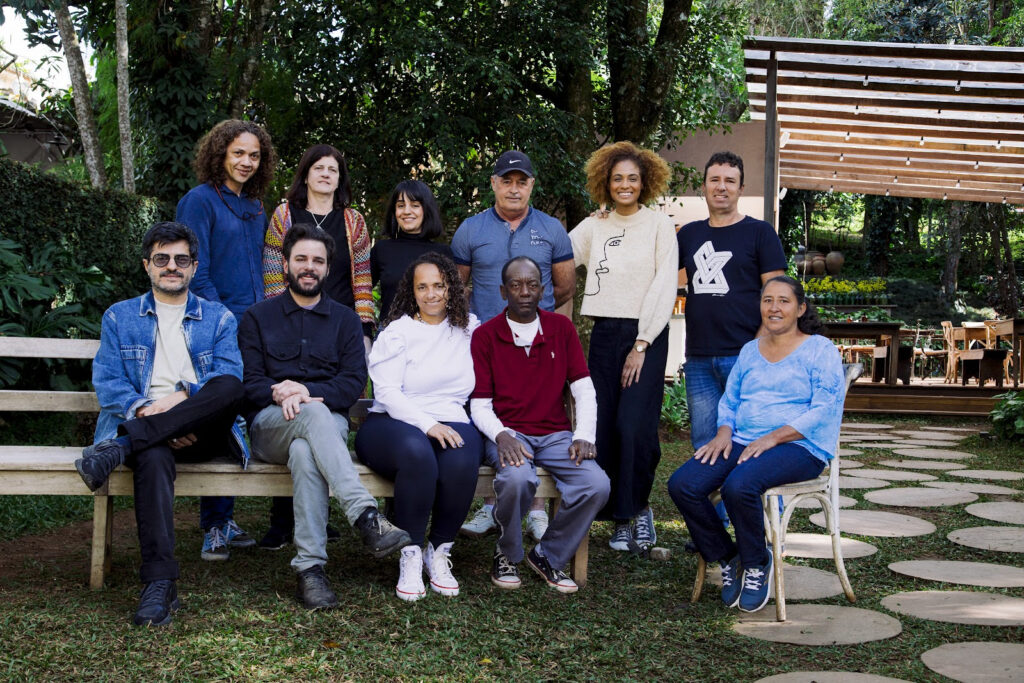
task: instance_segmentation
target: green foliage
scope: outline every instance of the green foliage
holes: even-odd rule
[[[982,44],[987,42],[987,20],[988,2],[984,0],[886,0],[867,2],[860,0],[837,0],[833,3],[831,16],[826,29],[826,37],[847,40],[874,41],[909,43],[929,43]]]
[[[997,402],[990,415],[993,426],[993,431],[999,438],[1009,441],[1024,441],[1024,392],[1011,391],[1007,393],[996,396]]]
[[[688,429],[690,424],[690,417],[686,397],[685,378],[680,373],[672,384],[667,386],[664,393],[661,411],[660,424],[664,427],[679,430]]]

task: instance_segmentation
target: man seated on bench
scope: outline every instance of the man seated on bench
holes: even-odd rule
[[[248,457],[241,431],[233,426],[243,397],[241,360],[236,338],[236,324],[233,314],[220,303],[207,301],[189,292],[189,284],[196,271],[198,244],[193,232],[182,223],[164,222],[155,224],[143,237],[142,264],[152,283],[152,292],[112,305],[103,316],[100,348],[93,362],[93,382],[101,408],[94,445],[87,447],[74,465],[88,487],[95,492],[118,465],[127,464],[133,471],[135,508],[142,560],[139,574],[144,586],[133,621],[137,625],[163,626],[171,621],[171,612],[179,607],[175,582],[180,571],[174,557],[174,494],[175,462],[198,462],[231,453],[244,468]]]
[[[410,536],[378,513],[377,503],[360,481],[347,446],[349,408],[358,400],[366,384],[367,374],[361,322],[355,311],[320,294],[336,247],[332,236],[313,224],[296,224],[287,232],[282,243],[283,273],[288,288],[284,293],[251,306],[240,321],[238,336],[244,363],[244,385],[254,458],[268,462],[287,465],[292,475],[295,520],[293,537],[297,553],[291,564],[298,573],[297,598],[309,609],[332,608],[338,602],[325,577],[328,494],[334,493],[350,523],[358,528],[374,557],[381,558],[411,543]]]
[[[501,297],[508,302],[504,313],[479,326],[470,343],[477,383],[471,397],[471,419],[486,437],[485,460],[497,471],[493,485],[497,499],[492,513],[501,533],[494,555],[491,580],[499,588],[516,589],[521,585],[517,564],[524,558],[521,521],[528,512],[539,482],[535,468],[540,465],[554,476],[561,496],[561,503],[549,527],[527,557],[530,567],[540,574],[552,589],[565,593],[576,592],[579,586],[563,571],[610,494],[610,479],[595,462],[596,396],[579,339],[570,318],[537,309],[543,292],[540,267],[530,257],[522,256],[509,260],[502,270]],[[576,401],[577,427],[573,433],[562,399],[567,381]]]

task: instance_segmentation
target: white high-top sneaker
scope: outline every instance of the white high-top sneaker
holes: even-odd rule
[[[408,601],[415,601],[424,597],[426,593],[422,575],[423,571],[423,560],[421,547],[417,545],[410,545],[402,548],[400,559],[400,573],[396,589],[397,598]]]
[[[435,549],[432,544],[428,542],[424,564],[429,578],[431,589],[439,594],[452,597],[459,595],[459,584],[451,573],[452,563],[450,559],[450,554],[453,542],[444,543]]]

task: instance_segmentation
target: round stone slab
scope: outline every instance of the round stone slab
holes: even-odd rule
[[[956,490],[988,495],[1017,495],[1022,493],[1022,491],[999,485],[988,484],[969,482],[946,482],[938,481],[936,482],[924,482],[923,485],[929,487]]]
[[[841,428],[863,429],[868,430],[884,430],[893,429],[893,425],[878,423],[843,422],[841,424]]]
[[[856,477],[852,476],[844,476],[840,475],[838,478],[840,489],[868,489],[883,488],[889,486],[890,482],[877,479]]]
[[[753,614],[742,613],[733,630],[740,634],[766,641],[821,646],[857,644],[894,637],[900,634],[902,627],[897,619],[872,610],[841,606],[800,604],[787,606],[787,622],[776,622],[774,608],[769,606]]]
[[[911,472],[892,470],[866,469],[861,469],[856,472],[854,476],[859,477],[879,479],[889,481],[931,481],[938,480],[936,476],[917,472]]]
[[[837,454],[841,457],[847,457],[860,455],[861,451],[856,449],[850,448],[846,448],[840,447]]]
[[[992,642],[969,642],[967,643],[949,643],[932,649],[921,655],[922,662],[930,669],[941,675],[963,683],[999,683],[1024,680],[1024,645],[1014,643]]]
[[[987,502],[973,504],[966,507],[965,511],[975,516],[989,520],[1011,524],[1024,525],[1024,503],[1018,502]]]
[[[892,611],[902,614],[938,622],[977,625],[1004,626],[1024,626],[1024,599],[993,593],[966,591],[914,591],[894,594],[882,599],[881,604]]]
[[[788,533],[785,539],[785,556],[819,559],[829,559],[833,558],[831,538],[828,534]],[[841,548],[844,559],[851,559],[869,556],[877,552],[877,547],[869,543],[849,538],[841,538]]]
[[[873,503],[892,506],[913,507],[939,507],[971,503],[977,500],[977,495],[970,492],[919,487],[915,488],[904,487],[898,488],[870,491],[865,494],[865,499]]]
[[[839,671],[802,671],[779,674],[761,679],[755,683],[910,683],[904,679],[898,679],[870,674]]]
[[[965,437],[947,432],[920,430],[922,431],[904,430],[895,430],[891,433],[905,437],[925,439],[957,441]]]
[[[804,566],[784,564],[784,575],[787,605],[789,600],[817,600],[836,596],[842,593],[842,587],[837,575],[830,572]],[[717,566],[713,571],[709,566],[707,575],[709,580],[717,586],[721,586],[721,569]],[[775,593],[774,583],[770,594],[774,599]]]
[[[905,459],[901,460],[887,460],[879,461],[879,465],[888,467],[901,468],[916,470],[949,470],[962,469],[962,464],[953,462]]]
[[[1004,526],[983,526],[960,529],[951,532],[947,535],[948,539],[958,544],[981,549],[1006,552],[1024,553],[1024,528]]]
[[[864,466],[862,462],[841,457],[839,461],[840,469],[850,469],[862,467]],[[842,451],[847,449],[839,449]]]
[[[796,505],[797,509],[822,509],[820,504],[815,498],[805,498]],[[847,508],[854,507],[857,503],[856,499],[841,495],[839,497],[839,508]],[[786,504],[788,504],[790,497],[784,497]]]
[[[896,455],[929,459],[950,460],[959,460],[973,458],[974,454],[962,451],[936,448],[903,448],[893,451]]]
[[[1024,480],[1024,472],[997,470],[968,469],[966,470],[949,471],[948,475],[971,479],[991,480],[1002,481],[1015,481]]]
[[[989,563],[960,561],[929,560],[895,562],[888,565],[889,569],[897,573],[916,578],[959,584],[976,586],[1009,588],[1024,587],[1024,568]]]
[[[874,510],[849,510],[840,515],[840,528],[842,532],[859,535],[885,537],[911,537],[929,534],[935,531],[936,527],[930,522],[913,516]],[[825,527],[824,513],[814,513],[808,519],[817,526]]]

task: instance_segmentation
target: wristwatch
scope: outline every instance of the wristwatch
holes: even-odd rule
[[[644,353],[647,349],[649,345],[644,342],[637,342],[634,346],[634,350],[638,353]]]

